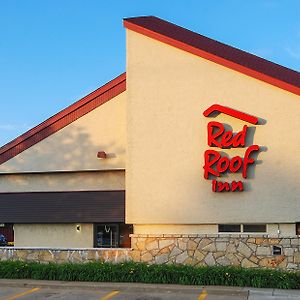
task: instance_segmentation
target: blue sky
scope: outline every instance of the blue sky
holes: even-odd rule
[[[252,53],[300,72],[300,1],[296,0],[244,0],[193,1],[165,0],[138,1],[134,0],[121,1],[87,0],[0,0],[0,145],[4,144],[97,88],[116,76],[125,71],[125,31],[122,24],[122,18],[145,15],[154,15],[212,38]]]

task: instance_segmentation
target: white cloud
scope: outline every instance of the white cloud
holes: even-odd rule
[[[292,49],[288,47],[286,47],[285,50],[291,57],[298,59],[300,59],[300,48],[296,50]]]
[[[7,130],[8,131],[17,129],[16,128],[16,126],[11,124],[0,124],[0,130]]]
[[[7,131],[13,131],[26,130],[30,129],[30,125],[29,127],[28,124],[0,124],[0,130]]]

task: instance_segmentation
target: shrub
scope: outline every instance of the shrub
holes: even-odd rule
[[[73,264],[69,263],[63,264],[53,264],[29,263],[18,261],[5,261],[0,263],[0,278],[13,279],[33,279],[48,280],[71,281],[123,282],[157,283],[168,284],[205,285],[240,286],[264,288],[300,289],[300,271],[286,271],[266,269],[246,269],[238,267],[221,267],[217,266],[211,267],[197,267],[181,265],[149,265],[142,263],[137,263],[129,262],[116,264],[110,263],[96,262],[81,264]]]

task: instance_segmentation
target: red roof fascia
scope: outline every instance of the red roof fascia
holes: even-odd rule
[[[144,35],[180,49],[201,57],[234,70],[255,78],[298,95],[300,95],[300,73],[241,50],[219,42],[196,33],[176,25],[153,16],[124,19],[124,26],[128,29]]]
[[[124,73],[109,82],[101,87],[58,113],[15,139],[7,144],[0,148],[0,165],[37,143],[58,131],[101,105],[105,103],[126,90],[126,73]]]
[[[234,109],[217,104],[214,104],[204,111],[203,114],[207,118],[210,114],[214,112],[218,112],[226,114],[233,117],[250,123],[256,125],[258,124],[258,118],[254,116],[238,111]]]

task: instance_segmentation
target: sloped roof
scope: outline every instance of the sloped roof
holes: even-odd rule
[[[241,50],[219,42],[166,21],[153,16],[146,16],[144,17],[128,18],[124,20],[124,26],[128,29],[170,45],[206,59],[268,83],[298,95],[300,95],[300,73]]]
[[[48,119],[0,148],[0,165],[32,146],[63,128],[113,98],[126,90],[126,73],[123,73],[114,79],[68,107]]]

